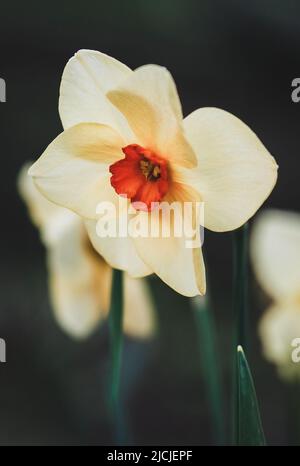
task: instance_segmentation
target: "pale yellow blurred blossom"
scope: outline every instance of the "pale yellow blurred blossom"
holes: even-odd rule
[[[133,71],[117,60],[97,51],[81,50],[66,64],[60,88],[59,110],[64,130],[49,146],[29,171],[39,189],[49,200],[72,210],[84,218],[88,232],[95,248],[112,267],[125,270],[132,276],[139,277],[154,273],[177,292],[187,296],[205,294],[206,284],[201,245],[191,248],[186,247],[184,237],[178,237],[174,234],[143,237],[121,236],[101,238],[96,233],[98,203],[109,201],[114,204],[121,223],[124,212],[119,207],[118,198],[126,196],[127,204],[133,206],[137,224],[146,229],[150,218],[157,223],[157,231],[163,231],[167,216],[163,214],[155,218],[152,202],[165,203],[204,203],[204,227],[220,233],[238,228],[254,215],[273,189],[277,178],[277,166],[274,159],[251,129],[230,113],[216,108],[200,108],[183,119],[180,101],[172,76],[165,68],[155,65],[145,65]],[[200,226],[200,218],[194,221],[196,232]],[[147,208],[136,207],[142,202]]]
[[[64,330],[75,338],[83,338],[89,335],[95,328],[107,315],[109,309],[112,274],[112,269],[93,248],[87,234],[81,217],[69,210],[54,204],[46,199],[37,189],[32,179],[28,174],[30,164],[26,164],[20,172],[18,179],[18,188],[21,196],[27,205],[31,219],[38,228],[40,232],[41,239],[47,250],[47,261],[49,277],[49,289],[53,309],[57,321]],[[135,279],[126,274],[124,281],[124,331],[132,336],[144,338],[148,337],[153,333],[155,320],[153,306],[147,285],[143,279]]]
[[[251,254],[253,267],[260,285],[272,300],[271,304],[264,314],[259,325],[259,331],[265,356],[270,361],[276,364],[279,372],[282,376],[287,378],[300,377],[300,362],[297,362],[297,354],[300,340],[294,340],[300,338],[300,214],[292,212],[271,209],[261,213],[256,220],[251,237]]]

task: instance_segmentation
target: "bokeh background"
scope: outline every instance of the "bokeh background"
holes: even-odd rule
[[[185,115],[200,106],[217,106],[232,112],[248,123],[265,143],[280,165],[279,181],[266,205],[299,210],[299,135],[300,105],[291,101],[291,80],[300,75],[300,5],[298,1],[262,0],[119,0],[58,1],[44,2],[29,0],[23,3],[1,2],[0,75],[7,82],[7,102],[0,104],[1,175],[0,190],[2,199],[0,285],[0,336],[7,342],[7,364],[0,364],[0,445],[104,445],[113,442],[104,407],[105,382],[108,363],[108,335],[106,325],[99,328],[85,342],[74,342],[57,327],[48,302],[45,252],[16,191],[16,176],[21,165],[27,160],[36,159],[47,145],[61,130],[57,107],[61,74],[67,60],[80,48],[96,49],[116,57],[133,68],[146,63],[164,64],[172,73],[177,83]],[[122,379],[122,396],[130,428],[131,443],[149,445],[206,445],[212,443],[208,405],[205,394],[199,346],[189,300],[174,293],[154,277],[150,282],[156,299],[160,332],[154,340],[146,343],[126,339]],[[287,387],[278,379],[275,369],[263,359],[257,335],[257,321],[267,302],[251,276],[250,288],[251,334],[252,340],[250,360],[260,403],[267,441],[270,445],[287,444],[289,440],[289,418],[287,408]],[[231,370],[230,351],[232,340],[232,235],[206,232],[205,251],[210,280],[213,310],[217,325],[219,353],[222,365],[225,408],[229,411]]]

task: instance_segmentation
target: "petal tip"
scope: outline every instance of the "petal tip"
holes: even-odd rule
[[[28,168],[27,173],[29,176],[34,177],[35,175],[35,163],[34,163]]]

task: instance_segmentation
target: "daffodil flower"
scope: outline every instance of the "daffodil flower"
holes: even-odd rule
[[[94,246],[111,266],[124,270],[136,278],[153,273],[182,295],[193,296],[205,293],[205,270],[200,245],[187,249],[184,237],[164,236],[99,238],[96,233],[97,207],[101,202],[109,201],[115,205],[119,220],[123,214],[118,201],[120,196],[126,196],[128,203],[135,206],[141,203],[146,207],[142,209],[136,208],[137,222],[144,223],[154,216],[151,203],[191,203],[203,202],[205,207],[205,228],[220,232],[238,228],[254,214],[272,191],[277,177],[277,164],[255,134],[236,117],[225,111],[214,108],[200,108],[184,119],[175,84],[169,72],[161,66],[145,65],[133,71],[115,59],[96,51],[80,50],[67,64],[62,77],[59,102],[59,110],[64,130],[48,147],[29,172],[39,189],[49,200],[72,210],[84,218],[87,229]],[[158,230],[166,220],[163,214],[157,218]]]
[[[112,269],[92,247],[81,218],[76,214],[69,210],[51,203],[38,191],[32,180],[28,175],[29,163],[21,169],[18,179],[18,186],[20,194],[26,203],[33,223],[38,227],[43,242],[47,250],[47,262],[49,274],[49,289],[56,320],[65,331],[75,338],[83,338],[89,335],[101,321],[105,319],[109,310],[112,275]],[[154,311],[148,288],[144,280],[131,278],[126,273],[124,283],[124,331],[131,336],[144,338],[148,337],[153,333],[155,325]]]
[[[270,361],[276,364],[281,375],[288,378],[300,375],[300,365],[292,360],[293,341],[300,338],[300,215],[296,213],[271,209],[260,214],[254,226],[251,239],[251,249],[252,263],[258,281],[263,289],[271,299],[272,303],[263,316],[260,322],[259,331],[265,356]]]

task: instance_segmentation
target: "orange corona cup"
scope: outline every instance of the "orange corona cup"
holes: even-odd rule
[[[149,149],[145,149],[135,143],[122,148],[125,158],[118,161],[110,166],[110,172],[112,173],[111,184],[119,195],[125,195],[138,207],[144,203],[149,211],[152,207],[152,203],[160,202],[168,191],[169,186],[167,161],[161,157],[158,156]]]

